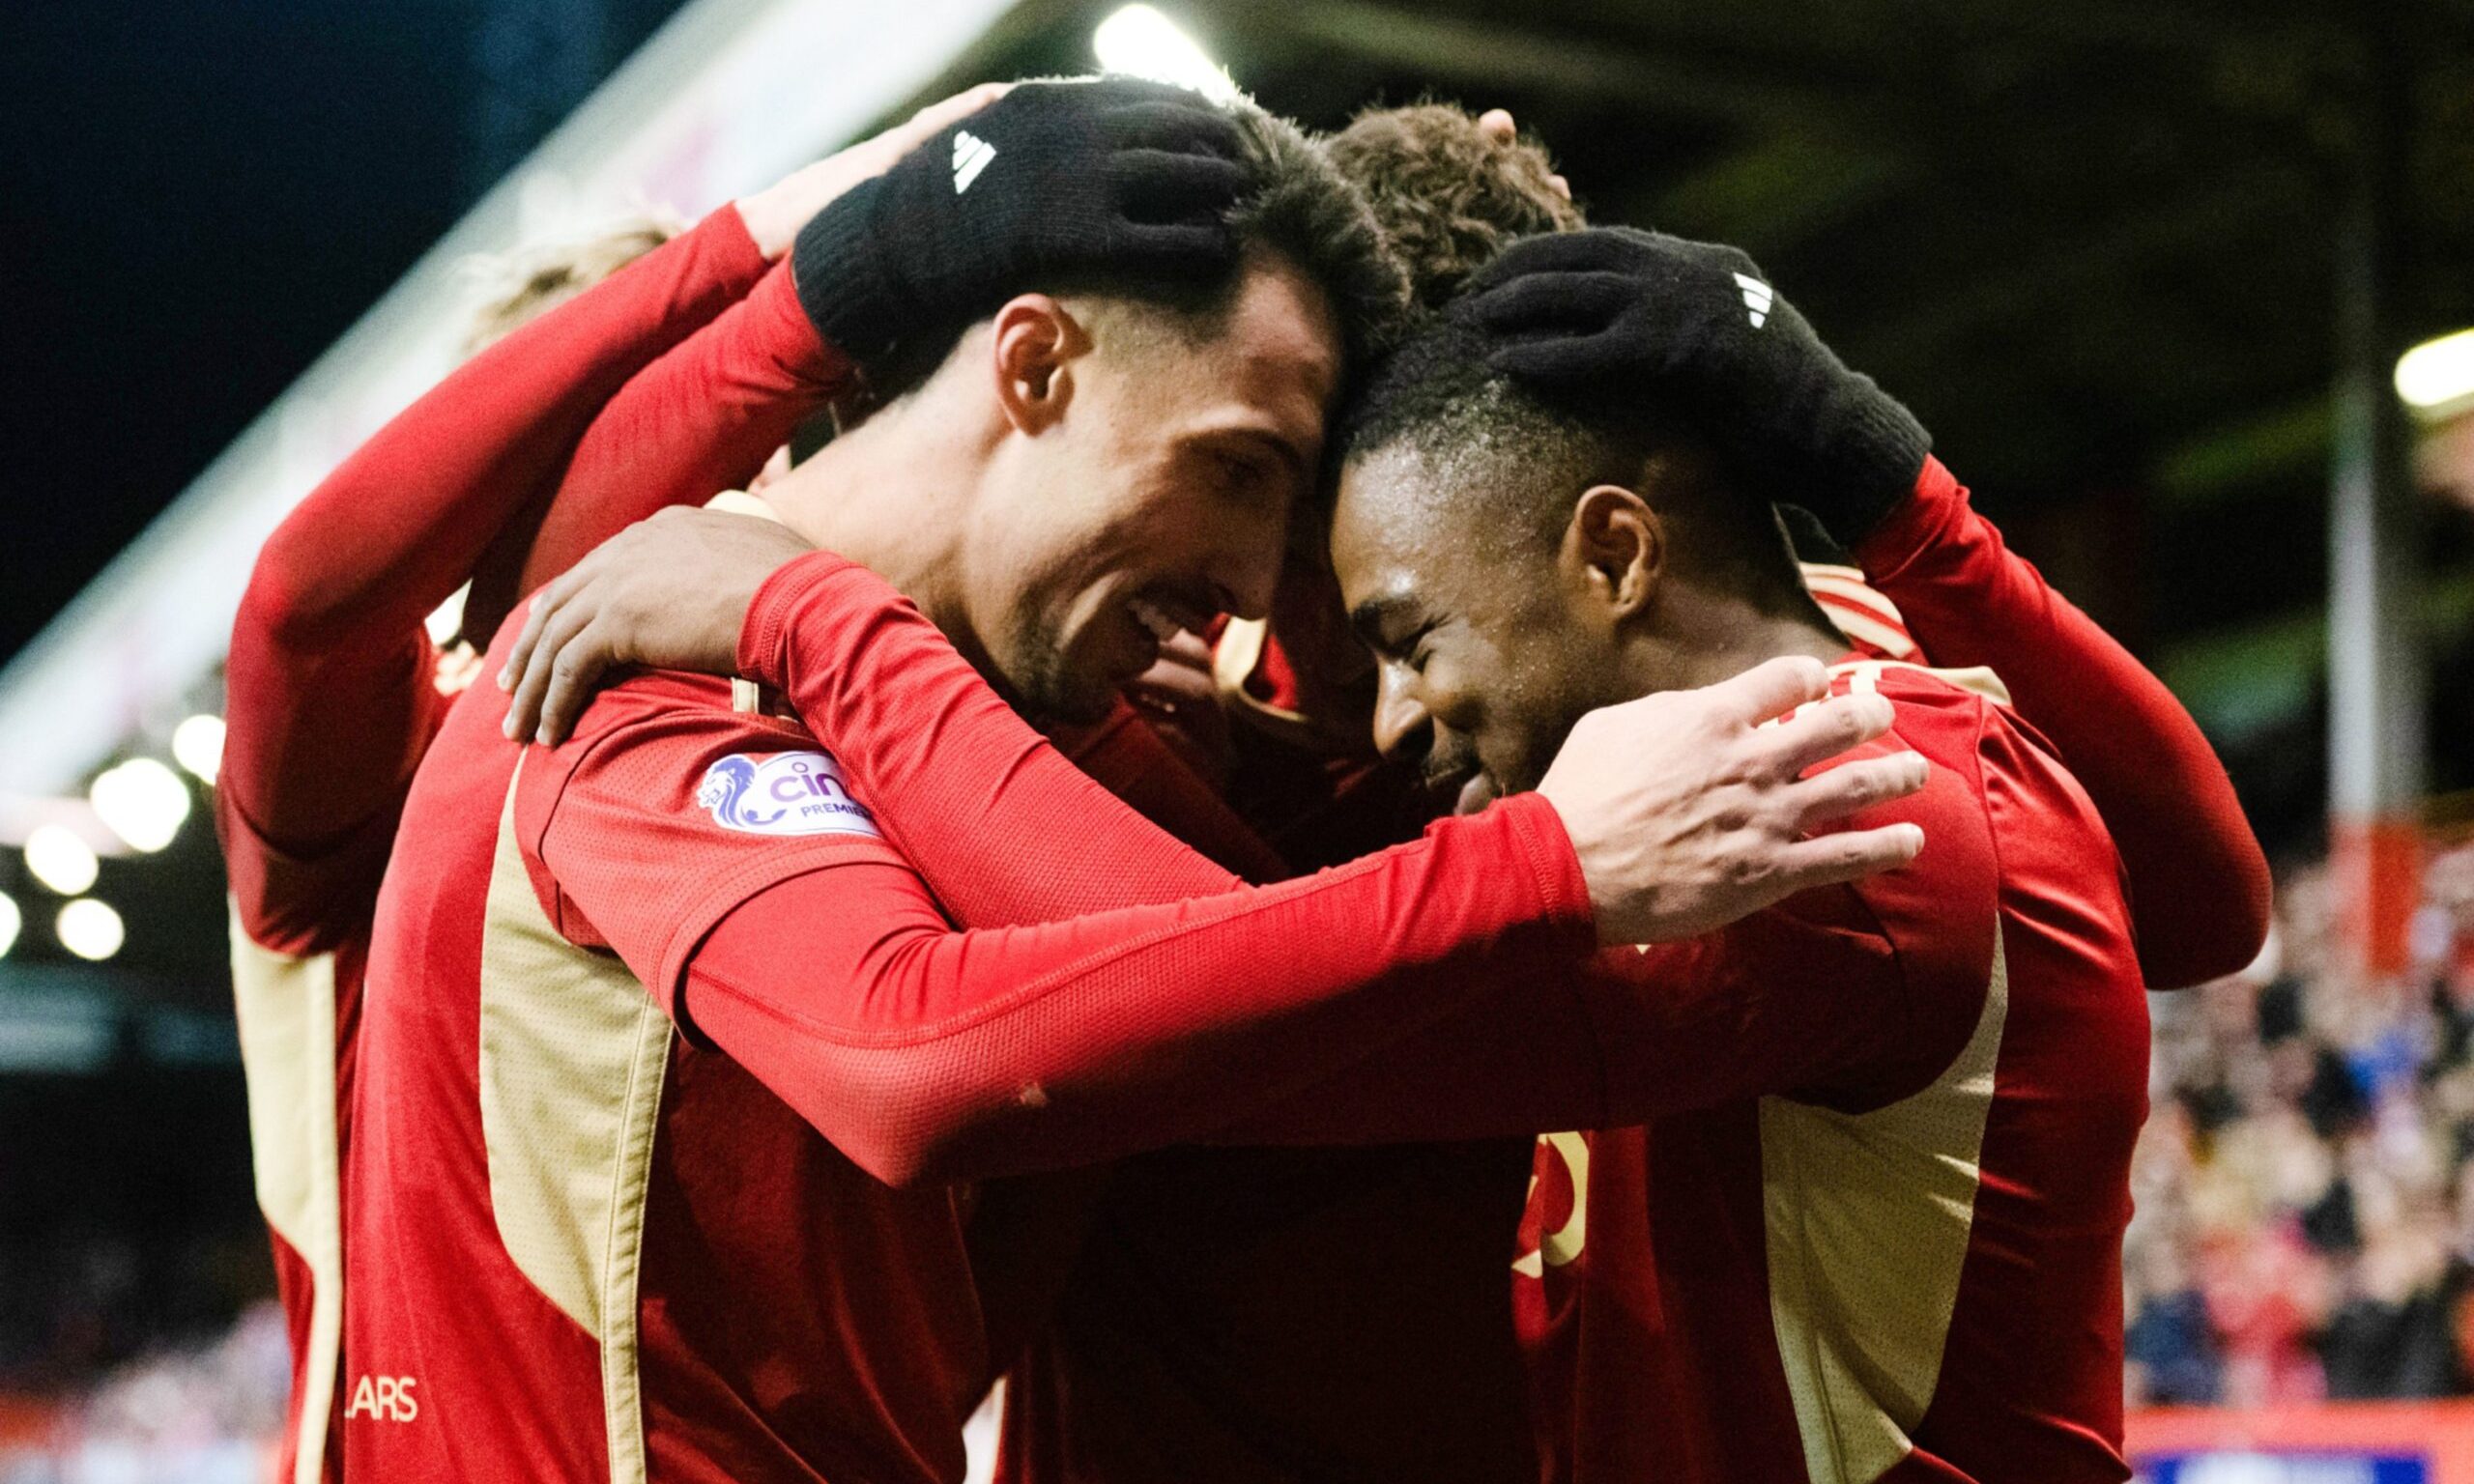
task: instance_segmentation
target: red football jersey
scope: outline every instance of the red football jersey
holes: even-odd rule
[[[356,1035],[372,912],[408,779],[471,665],[442,664],[421,620],[465,580],[485,548],[517,532],[551,494],[564,531],[530,546],[545,577],[683,484],[702,497],[713,448],[640,428],[622,484],[596,485],[609,462],[560,476],[563,457],[606,400],[622,411],[669,390],[677,374],[636,375],[744,297],[767,267],[734,209],[728,209],[473,359],[380,431],[303,500],[266,544],[236,615],[226,682],[228,735],[216,794],[216,817],[232,897],[232,968],[258,1198],[268,1222],[295,1372],[279,1473],[291,1484],[332,1478],[345,1262],[341,1209],[352,1149]]]
[[[361,1174],[352,1188],[345,1445],[348,1473],[381,1479],[676,1480],[950,1480],[962,1471],[961,1426],[989,1381],[977,1300],[963,1247],[966,1188],[892,1189],[861,1171],[737,1062],[682,1035],[586,913],[631,898],[690,946],[738,903],[788,878],[860,862],[898,864],[865,813],[835,788],[832,765],[789,724],[730,711],[727,682],[665,674],[641,677],[599,698],[581,735],[558,751],[524,750],[499,737],[494,693],[460,703],[417,778],[380,907],[362,1030]]]
[[[1998,706],[1901,666],[1855,665],[1842,673],[1898,703],[1897,735],[1929,758],[1936,775],[1919,813],[1929,843],[1915,866],[1832,896],[1856,909],[1815,943],[1778,931],[1792,916],[1809,928],[1827,907],[1762,914],[1721,934],[1702,970],[1720,992],[1679,995],[1672,952],[1602,955],[1599,970],[1678,1001],[1658,1013],[1680,1028],[1708,1021],[1683,1046],[1616,1054],[1607,1071],[1615,1101],[1658,1114],[1640,1126],[1541,1137],[1515,1271],[1515,1309],[1530,1365],[1543,1477],[1550,1481],[2121,1479],[2119,1239],[2129,1214],[2128,1157],[2145,1111],[2146,1008],[2112,843],[2085,794],[2040,742]],[[1897,972],[1868,975],[1860,965],[1885,952]]]

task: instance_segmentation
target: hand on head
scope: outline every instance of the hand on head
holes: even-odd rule
[[[1499,143],[1510,143],[1518,138],[1518,128],[1512,113],[1501,107],[1484,111],[1477,120],[1479,130]],[[1567,202],[1572,198],[1568,180],[1558,172],[1547,177],[1550,185]]]
[[[1239,244],[1223,218],[1247,188],[1235,118],[1187,89],[1111,76],[1095,80],[1020,84],[969,116],[945,123],[878,175],[842,193],[799,230],[792,264],[802,301],[823,336],[870,371],[909,331],[980,314],[1041,279],[1103,269],[1113,274],[1207,276],[1233,264]]]
[[[1761,494],[1811,509],[1843,544],[1852,545],[1913,490],[1930,445],[1929,435],[1904,406],[1842,363],[1749,257],[1732,247],[1618,227],[1533,238],[1515,244],[1477,275],[1447,313],[1493,340],[1490,365],[1536,389],[1598,393],[1611,387],[1663,400],[1762,485]]]
[[[982,110],[1011,89],[1011,83],[984,83],[923,108],[906,122],[801,168],[775,185],[736,202],[742,222],[766,260],[777,260],[791,249],[800,229],[820,212],[858,183],[877,177],[945,128]]]

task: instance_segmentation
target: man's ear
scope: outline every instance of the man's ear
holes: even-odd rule
[[[1664,575],[1669,554],[1661,517],[1632,490],[1618,485],[1599,484],[1585,491],[1576,502],[1566,532],[1562,556],[1564,567],[1585,594],[1615,622],[1628,618],[1647,606]]]
[[[1074,395],[1074,366],[1090,348],[1089,334],[1060,301],[1044,294],[1022,294],[1005,303],[992,320],[991,370],[995,379],[999,406],[1017,430],[1032,437],[1055,424]]]

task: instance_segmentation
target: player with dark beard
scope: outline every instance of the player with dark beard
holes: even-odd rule
[[[1799,839],[1802,829],[1917,786],[1912,758],[1861,759],[1807,781],[1801,773],[1886,719],[1876,704],[1827,701],[1770,729],[1754,725],[1812,692],[1811,666],[1777,665],[1700,698],[1657,699],[1596,720],[1539,794],[1314,880],[1197,901],[1180,852],[1156,836],[1039,884],[1083,902],[1081,917],[1025,927],[1011,883],[940,880],[932,899],[828,757],[728,689],[687,674],[647,674],[616,687],[565,746],[525,754],[469,699],[422,763],[380,903],[361,1048],[363,1175],[353,1183],[348,1369],[385,1382],[382,1405],[345,1430],[353,1464],[386,1472],[576,1477],[948,1477],[960,1468],[955,1425],[986,1378],[986,1317],[964,1239],[972,1193],[941,1181],[1102,1159],[1219,1126],[1500,982],[1569,962],[1590,938],[1684,933],[1797,889],[1911,859],[1921,838],[1907,826]],[[766,494],[784,519],[896,572],[942,627],[1021,703],[1052,716],[1087,716],[1146,662],[1163,625],[1262,607],[1288,506],[1309,478],[1341,358],[1384,315],[1395,280],[1354,196],[1290,128],[1250,107],[1209,108],[1173,89],[1107,81],[1023,86],[967,124],[995,163],[958,178],[950,134],[846,195],[801,233],[798,300],[828,337],[879,366],[912,326],[952,328],[906,388],[871,378],[884,404]],[[905,836],[969,826],[979,788],[906,810]],[[1151,206],[1084,259],[1088,221]],[[917,711],[905,745],[935,744],[945,722]],[[957,765],[1011,767],[1001,748],[954,752]]]
[[[1220,1469],[1226,1477],[1295,1476],[1280,1455],[1338,1461],[1342,1470],[1370,1475],[1500,1477],[1516,1470],[1493,1451],[1453,1445],[1506,1432],[1469,1419],[1498,1415],[1483,1385],[1456,1389],[1444,1376],[1468,1373],[1472,1352],[1398,1343],[1433,1337],[1434,1302],[1378,1305],[1369,1296],[1386,1290],[1432,1300],[1442,1272],[1375,1243],[1352,1243],[1337,1234],[1404,1213],[1462,1221],[1470,1203],[1401,1201],[1396,1183],[1309,1181],[1298,1156],[1264,1156],[1260,1180],[1231,1179],[1252,1156],[1155,1156],[1146,1166],[1192,1159],[1191,1220],[1169,1218],[1179,1202],[1124,1201],[1104,1260],[1088,1265],[1068,1303],[1083,1307],[1082,1373],[1091,1383],[1071,1389],[1072,1418],[1050,1406],[1033,1416],[1046,1433],[1072,1421],[1074,1466],[1098,1478],[1137,1476],[1142,1447],[1175,1445],[1181,1470]],[[1945,632],[1980,627],[1962,642],[2013,656],[2026,653],[2076,679],[2069,691],[2036,687],[2037,716],[2052,729],[2079,734],[2112,729],[2107,756],[2143,755],[2151,773],[2187,779],[2192,813],[2131,819],[2152,849],[2142,858],[2159,880],[2170,866],[2223,860],[2232,881],[2265,877],[2212,756],[2163,689],[2006,552],[1936,465],[1927,465],[1912,508],[1930,519],[1892,522],[1935,532],[1937,545],[1907,531],[1894,570]],[[2192,975],[2255,947],[2257,925],[2240,906],[2155,892],[2143,896],[2143,941]],[[1190,1361],[1163,1364],[1162,1339],[1195,1330],[1186,1355],[1211,1356],[1221,1369],[1198,1384]],[[1267,1312],[1308,1316],[1301,1326],[1268,1317],[1264,1305],[1282,1290],[1242,1278],[1245,1272],[1283,1274],[1287,1290],[1317,1297]],[[1405,1363],[1354,1365],[1335,1335],[1364,1343],[1375,1357],[1391,1343]],[[1132,1436],[1110,1444],[1111,1428],[1093,1435],[1093,1418],[1125,1417]],[[1164,1254],[1128,1268],[1127,1219],[1146,1236],[1130,1249]],[[1432,1244],[1441,1222],[1395,1221]],[[1150,1405],[1118,1407],[1110,1394],[1131,1385]],[[1055,1453],[1027,1455],[1036,1477],[1058,1467]],[[1125,1297],[1091,1310],[1087,1295],[1111,1288]],[[1366,1405],[1371,1393],[1405,1398],[1400,1410]],[[1183,1399],[1174,1410],[1156,1405],[1162,1384]],[[1228,1273],[1229,1283],[1193,1284],[1198,1273]],[[1266,1242],[1281,1229],[1299,1234],[1293,1246]],[[1300,1281],[1318,1263],[1329,1281]],[[1270,1351],[1236,1336],[1263,1335]],[[1506,1374],[1482,1361],[1479,1376]]]
[[[1773,339],[1751,346],[1724,322],[1744,272],[1729,250],[1633,234],[1597,233],[1529,244],[1481,278],[1479,293],[1389,361],[1345,423],[1333,559],[1355,624],[1383,665],[1375,733],[1468,812],[1534,785],[1569,727],[1611,698],[1706,682],[1779,655],[1835,655],[1842,687],[1895,701],[1899,737],[1933,762],[1925,793],[1884,812],[1923,823],[1936,846],[1905,873],[1806,895],[1707,936],[1603,955],[1570,1005],[1509,983],[1276,1110],[1223,1131],[1223,1139],[1356,1141],[1578,1127],[1556,1138],[1569,1173],[1533,1189],[1533,1246],[1515,1265],[1541,1462],[1549,1479],[1989,1478],[2120,1478],[2118,1251],[2130,1148],[2144,1110],[2145,1008],[2117,859],[2094,807],[1988,673],[1940,673],[1852,655],[1803,588],[1752,471],[1792,471],[1801,492],[1840,511],[1923,450],[1913,418],[1829,357],[1772,291]],[[891,819],[934,820],[939,798],[996,796],[971,832],[924,825],[904,841],[930,879],[983,883],[998,868],[1040,880],[1075,870],[1100,822],[1062,842],[1025,840],[1013,811],[1052,817],[1034,768],[997,785],[956,756],[993,749],[1013,722],[866,573],[819,554],[763,581],[734,648],[742,671],[780,684]],[[1573,246],[1654,283],[1658,302],[1597,326],[1521,286],[1552,279]],[[1155,1418],[1153,1465],[1214,1476],[1226,1461],[1194,1452],[1195,1418]],[[1597,356],[1597,394],[1565,390],[1556,373]],[[928,748],[898,737],[920,715],[949,719]],[[1309,1476],[1334,1465],[1310,1455],[1280,1466]]]

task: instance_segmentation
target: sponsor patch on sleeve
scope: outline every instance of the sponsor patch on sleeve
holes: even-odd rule
[[[733,755],[710,764],[696,789],[695,802],[725,829],[764,836],[801,836],[835,833],[882,838],[868,810],[850,796],[844,775],[834,759],[822,752],[805,751],[762,756]]]

